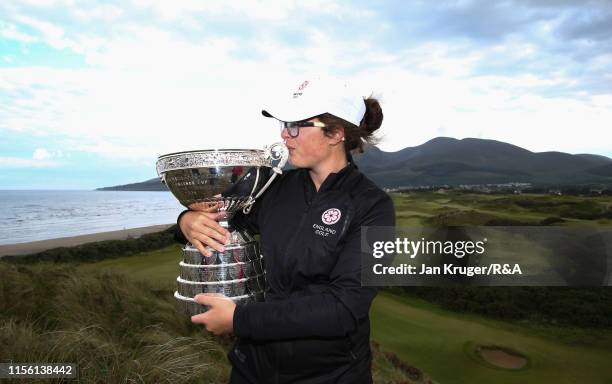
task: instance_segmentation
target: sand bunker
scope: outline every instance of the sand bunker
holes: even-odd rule
[[[500,368],[509,369],[522,369],[527,363],[527,358],[518,352],[506,347],[496,346],[479,346],[476,350],[481,357],[488,363]]]

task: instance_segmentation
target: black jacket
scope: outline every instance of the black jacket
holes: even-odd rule
[[[317,192],[306,169],[291,170],[283,174],[258,201],[249,215],[237,214],[232,224],[260,234],[261,247],[266,267],[267,288],[265,301],[236,306],[234,317],[234,332],[238,339],[228,356],[234,367],[257,383],[371,383],[371,366],[369,311],[371,303],[377,292],[375,287],[361,287],[361,226],[395,226],[394,208],[390,197],[357,170],[354,165],[350,164],[339,172],[330,174]]]

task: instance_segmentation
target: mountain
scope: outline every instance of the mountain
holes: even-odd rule
[[[396,187],[413,185],[435,185],[486,184],[517,182],[530,183],[534,185],[612,184],[612,159],[604,156],[588,154],[580,154],[574,155],[561,152],[532,152],[514,145],[494,140],[472,138],[458,139],[446,137],[437,137],[423,144],[393,152],[385,152],[374,146],[369,146],[364,154],[353,156],[361,171],[382,187]],[[103,190],[167,190],[156,178],[144,182],[107,188]]]
[[[561,185],[592,183],[612,184],[612,159],[603,156],[586,154],[575,155],[559,152],[532,152],[514,145],[494,140],[468,138],[460,140],[446,137],[438,137],[418,146],[405,148],[396,152],[384,152],[375,147],[371,147],[362,155],[355,158],[362,171],[380,185],[390,187],[413,185],[442,185],[502,183],[515,182],[527,182],[536,185],[556,184]]]
[[[106,191],[168,191],[168,189],[165,185],[161,183],[159,178],[154,178],[143,182],[134,183],[130,184],[113,186],[109,187],[98,188],[95,190]]]

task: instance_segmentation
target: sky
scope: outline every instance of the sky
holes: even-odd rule
[[[259,148],[280,140],[279,125],[259,114],[269,100],[291,91],[312,73],[342,77],[366,96],[371,94],[381,100],[385,118],[379,133],[381,150],[394,151],[421,144],[437,136],[502,140],[535,152],[555,151],[612,155],[612,2],[580,0],[484,1],[299,1],[133,0],[96,2],[69,0],[3,0],[0,4],[0,189],[89,189],[156,178],[155,161],[160,154],[186,150],[220,148]]]

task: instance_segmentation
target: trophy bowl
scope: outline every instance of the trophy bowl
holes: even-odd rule
[[[244,230],[234,228],[231,224],[231,218],[240,210],[247,215],[256,200],[269,186],[287,161],[288,152],[283,143],[276,143],[262,150],[252,149],[227,149],[190,151],[167,154],[159,157],[156,166],[159,177],[181,204],[192,210],[210,212],[226,212],[225,217],[218,223],[230,231],[230,243],[225,245],[224,253],[210,248],[211,256],[202,255],[192,244],[187,244],[182,251],[182,260],[179,265],[180,274],[177,278],[177,290],[174,295],[180,307],[188,316],[206,311],[207,307],[194,302],[193,297],[200,293],[222,294],[237,303],[252,301],[263,301],[265,297],[265,271],[263,259],[257,242],[253,236]]]

